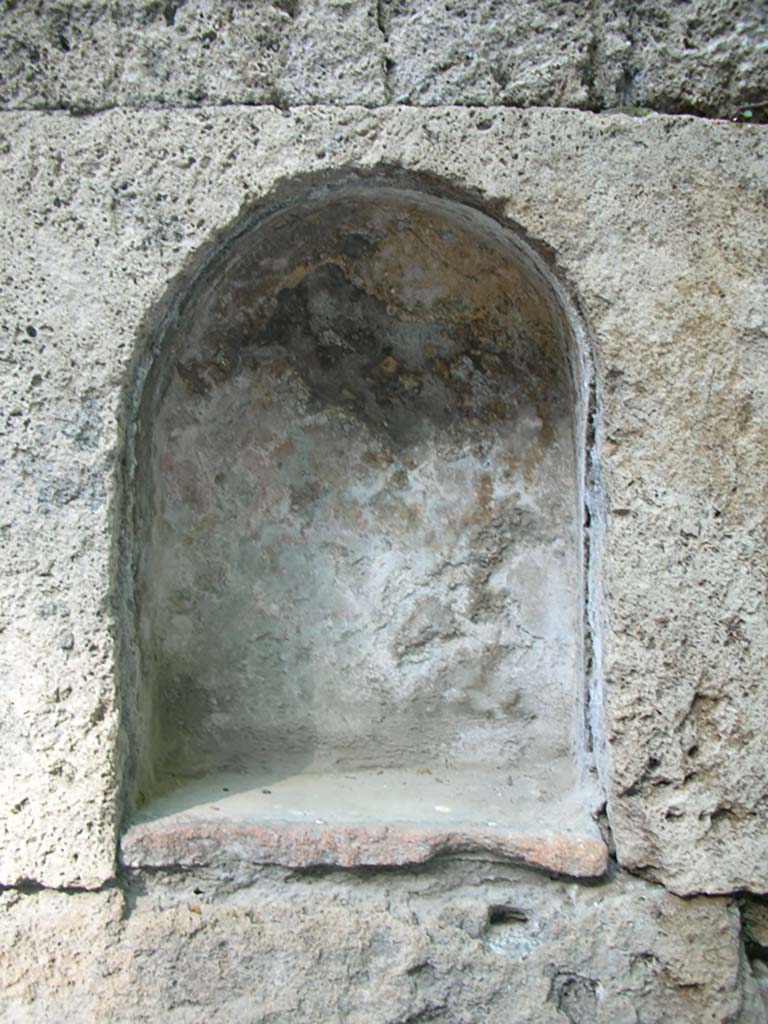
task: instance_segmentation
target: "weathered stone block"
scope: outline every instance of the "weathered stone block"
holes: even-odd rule
[[[567,106],[599,110],[622,107],[646,108],[670,112],[689,112],[718,117],[736,117],[741,105],[764,102],[768,85],[768,32],[761,3],[746,0],[737,4],[691,0],[678,4],[637,3],[609,0],[596,4],[533,1],[504,5],[488,0],[478,3],[457,3],[438,0],[429,4],[384,0],[382,22],[387,39],[388,81],[392,102],[431,105],[453,103],[462,105]]]
[[[6,1020],[38,1022],[70,1018],[85,1021],[214,1021],[374,1024],[427,1018],[450,1024],[551,1024],[564,1020],[586,1024],[631,1024],[638,1019],[659,1024],[761,1024],[766,1019],[744,974],[737,909],[722,898],[682,900],[646,883],[621,877],[606,885],[585,887],[541,878],[514,869],[466,862],[434,869],[429,875],[305,878],[297,875],[264,875],[253,888],[202,875],[138,877],[129,883],[126,900],[119,893],[4,895],[0,921],[0,941],[6,953],[0,966],[0,1012]]]
[[[761,0],[687,0],[673,5],[655,2],[532,0],[522,2],[422,0],[298,0],[212,3],[208,0],[122,0],[118,3],[78,1],[74,3],[10,4],[0,15],[0,104],[16,108],[97,110],[119,106],[146,107],[201,106],[220,104],[364,104],[565,106],[596,110],[632,106],[729,118],[751,103],[763,114],[768,80],[768,34]]]
[[[2,883],[31,879],[50,885],[95,886],[112,876],[124,750],[131,692],[117,689],[114,644],[124,628],[114,615],[116,482],[127,429],[120,397],[149,311],[195,251],[282,178],[307,171],[397,163],[414,172],[448,176],[518,225],[548,254],[581,301],[591,328],[599,391],[595,468],[603,474],[605,503],[593,509],[593,541],[601,551],[601,607],[592,610],[602,681],[591,695],[593,744],[620,863],[659,879],[679,893],[766,890],[766,628],[761,606],[766,470],[765,252],[759,203],[765,182],[762,129],[682,118],[598,116],[573,112],[319,109],[283,114],[270,110],[114,112],[90,118],[8,112],[2,118],[3,387],[6,400],[3,489],[3,666],[7,693],[2,786]]]
[[[203,106],[216,104],[379,103],[384,101],[382,41],[375,23],[374,5],[367,0],[351,4],[328,0],[280,3],[196,0],[93,2],[80,0],[74,3],[49,3],[35,6],[13,5],[0,14],[0,103],[19,108],[97,110],[118,106],[141,107]]]

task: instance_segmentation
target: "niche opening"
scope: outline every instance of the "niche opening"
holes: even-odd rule
[[[293,863],[402,863],[448,849],[477,848],[526,860],[563,873],[598,874],[606,855],[589,812],[591,792],[576,764],[584,683],[583,474],[585,365],[580,327],[554,277],[522,238],[473,206],[418,182],[374,176],[301,187],[243,220],[170,304],[157,338],[136,416],[132,559],[136,636],[135,782],[143,800],[122,843],[128,863],[162,863],[214,855]]]

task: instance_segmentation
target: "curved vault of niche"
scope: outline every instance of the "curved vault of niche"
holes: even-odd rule
[[[182,828],[247,834],[254,859],[364,863],[421,858],[441,847],[476,845],[579,873],[577,851],[593,873],[604,859],[575,762],[583,662],[580,368],[571,321],[542,264],[514,234],[469,205],[401,185],[358,180],[333,188],[317,188],[242,227],[174,306],[166,320],[137,415],[134,554],[143,748],[137,754],[144,805],[122,844],[125,858],[143,862],[168,856]],[[534,840],[545,842],[546,853],[519,852]],[[564,868],[561,843],[571,844]]]

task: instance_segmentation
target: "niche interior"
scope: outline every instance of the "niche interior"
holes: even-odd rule
[[[584,459],[586,368],[578,321],[546,264],[513,229],[446,191],[392,176],[350,177],[299,186],[240,221],[173,298],[157,331],[136,414],[129,536],[135,641],[134,810],[125,855],[140,860],[159,835],[247,834],[266,860],[409,860],[452,845],[504,850],[513,835],[596,841],[588,784],[577,763],[584,708]]]

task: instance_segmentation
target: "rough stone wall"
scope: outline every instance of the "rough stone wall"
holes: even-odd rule
[[[537,877],[508,866],[461,861],[387,879],[353,874],[310,877],[267,870],[251,888],[199,875],[162,879],[135,877],[125,889],[67,895],[53,891],[2,894],[0,942],[17,953],[0,964],[4,1017],[8,1021],[107,1020],[192,1024],[204,1017],[215,1022],[317,1022],[321,1024],[399,1024],[425,1021],[539,1024],[615,1024],[619,1022],[689,1022],[760,1021],[759,994],[739,945],[739,910],[724,897],[683,900],[654,885],[623,876],[598,889]]]
[[[149,106],[349,104],[560,106],[597,111],[625,107],[729,118],[744,106],[765,101],[768,71],[764,4],[759,0],[686,0],[672,4],[641,0],[524,0],[511,4],[496,0],[315,0],[222,0],[136,0],[29,3],[7,1],[0,25],[0,102],[15,109],[67,109],[86,113],[118,106]]]
[[[0,1011],[8,1021],[196,1021],[554,1021],[764,1021],[768,947],[764,900],[768,890],[765,562],[766,467],[765,130],[759,126],[675,116],[594,113],[618,106],[739,118],[747,106],[758,121],[766,91],[764,9],[749,3],[619,4],[190,4],[7,4],[2,14],[0,157],[3,425],[2,719]],[[152,310],[198,249],[283,178],[306,172],[393,164],[444,178],[471,192],[541,245],[581,302],[591,330],[599,400],[595,442],[605,504],[592,510],[602,552],[599,606],[593,608],[601,676],[592,707],[595,760],[607,798],[602,824],[615,856],[609,878],[588,885],[465,857],[390,871],[286,871],[237,865],[143,873],[116,865],[124,748],[114,643],[121,630],[113,605],[126,387]]]

